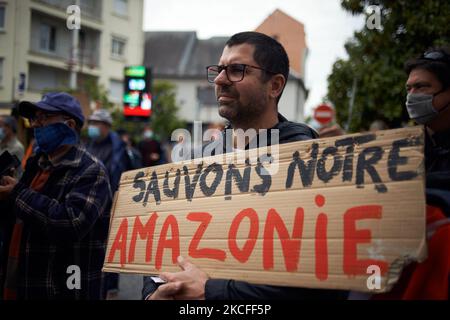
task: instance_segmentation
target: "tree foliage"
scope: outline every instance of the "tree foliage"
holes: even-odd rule
[[[163,139],[170,139],[171,133],[176,129],[186,127],[186,123],[177,116],[179,108],[176,102],[175,85],[167,81],[155,81],[153,90],[155,99],[154,100],[153,108],[154,112],[152,117],[151,124],[154,131],[157,134]]]
[[[407,0],[381,0],[377,1],[367,0],[342,0],[341,4],[344,9],[354,14],[364,14],[368,18],[377,12],[368,12],[369,6],[376,5],[380,11],[380,29],[370,29],[367,23],[361,31],[355,33],[353,38],[344,45],[348,55],[348,59],[339,59],[334,63],[331,74],[328,79],[328,100],[334,104],[336,109],[338,122],[345,125],[349,117],[349,106],[355,79],[356,85],[353,110],[349,127],[349,131],[354,132],[369,128],[371,122],[377,119],[381,119],[387,122],[390,127],[397,127],[408,120],[408,116],[404,107],[405,97],[405,83],[407,76],[403,69],[404,63],[409,59],[418,56],[428,48],[450,44],[450,1],[446,0],[413,1]]]
[[[118,128],[125,129],[136,141],[140,139],[145,126],[151,126],[158,139],[163,140],[170,139],[171,134],[175,129],[185,127],[185,123],[177,116],[179,108],[176,103],[175,86],[171,82],[165,81],[156,81],[153,85],[152,92],[153,96],[152,107],[153,112],[150,120],[146,119],[132,118],[124,118],[122,110],[115,110],[112,115],[114,120],[113,128]]]

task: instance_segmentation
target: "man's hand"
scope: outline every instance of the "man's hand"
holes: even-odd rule
[[[2,176],[0,180],[0,200],[4,200],[8,198],[13,189],[16,185],[17,184],[17,180],[9,176]]]
[[[178,300],[205,300],[205,284],[209,277],[206,273],[182,257],[180,256],[178,259],[178,263],[183,271],[176,273],[163,273],[159,276],[168,282],[168,283],[159,287],[157,291],[161,288],[167,285],[179,285],[178,290],[174,290],[173,297]]]

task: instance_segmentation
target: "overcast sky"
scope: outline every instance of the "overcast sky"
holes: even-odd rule
[[[144,21],[144,31],[197,31],[197,36],[203,40],[215,36],[230,36],[235,33],[243,31],[253,30],[269,15],[278,8],[304,24],[307,44],[309,51],[306,66],[306,86],[311,91],[304,110],[307,115],[320,102],[327,92],[327,78],[336,59],[340,57],[346,57],[344,43],[352,36],[354,31],[361,29],[364,23],[364,18],[360,16],[355,17],[343,10],[340,5],[340,0],[200,0],[145,0]]]

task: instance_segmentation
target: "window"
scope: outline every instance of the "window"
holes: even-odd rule
[[[41,24],[40,27],[40,37],[39,46],[40,50],[46,51],[49,52],[55,52],[56,46],[56,28],[47,24]]]
[[[100,0],[80,0],[80,7],[82,14],[86,16],[86,17],[93,18],[97,20],[101,20],[101,9],[102,5]],[[57,1],[64,2],[72,3],[76,1],[63,1],[59,0]],[[109,3],[110,0],[108,0]]]
[[[122,81],[114,80],[111,79],[110,81],[109,92],[111,100],[114,102],[120,103],[122,101],[123,97],[124,90],[124,86]]]
[[[114,13],[119,14],[117,15],[127,16],[128,14],[128,0],[114,0]]]
[[[113,37],[112,39],[111,54],[112,56],[116,57],[120,57],[120,58],[124,57],[125,51],[125,47],[126,43],[125,40]]]
[[[6,16],[6,7],[4,5],[0,4],[0,30],[4,30],[5,28],[6,20],[5,22]]]
[[[204,86],[202,87],[197,87],[197,98],[200,103],[201,104],[207,106],[212,106],[217,107],[217,102],[214,87],[212,86]]]
[[[86,32],[83,30],[79,30],[79,49],[81,52],[81,54],[84,54],[84,51],[86,47]]]
[[[2,85],[3,81],[3,72],[4,58],[0,58],[0,86]]]
[[[83,10],[87,10],[85,11],[91,12],[95,11],[95,0],[82,0],[80,1],[80,5],[82,9]]]

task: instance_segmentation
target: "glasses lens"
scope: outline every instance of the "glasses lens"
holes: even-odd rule
[[[219,70],[219,66],[211,66],[207,67],[207,78],[208,82],[213,83],[214,83],[214,81],[220,72]]]
[[[230,81],[235,82],[241,81],[243,79],[244,75],[245,65],[241,64],[232,64],[227,67],[227,73]]]

